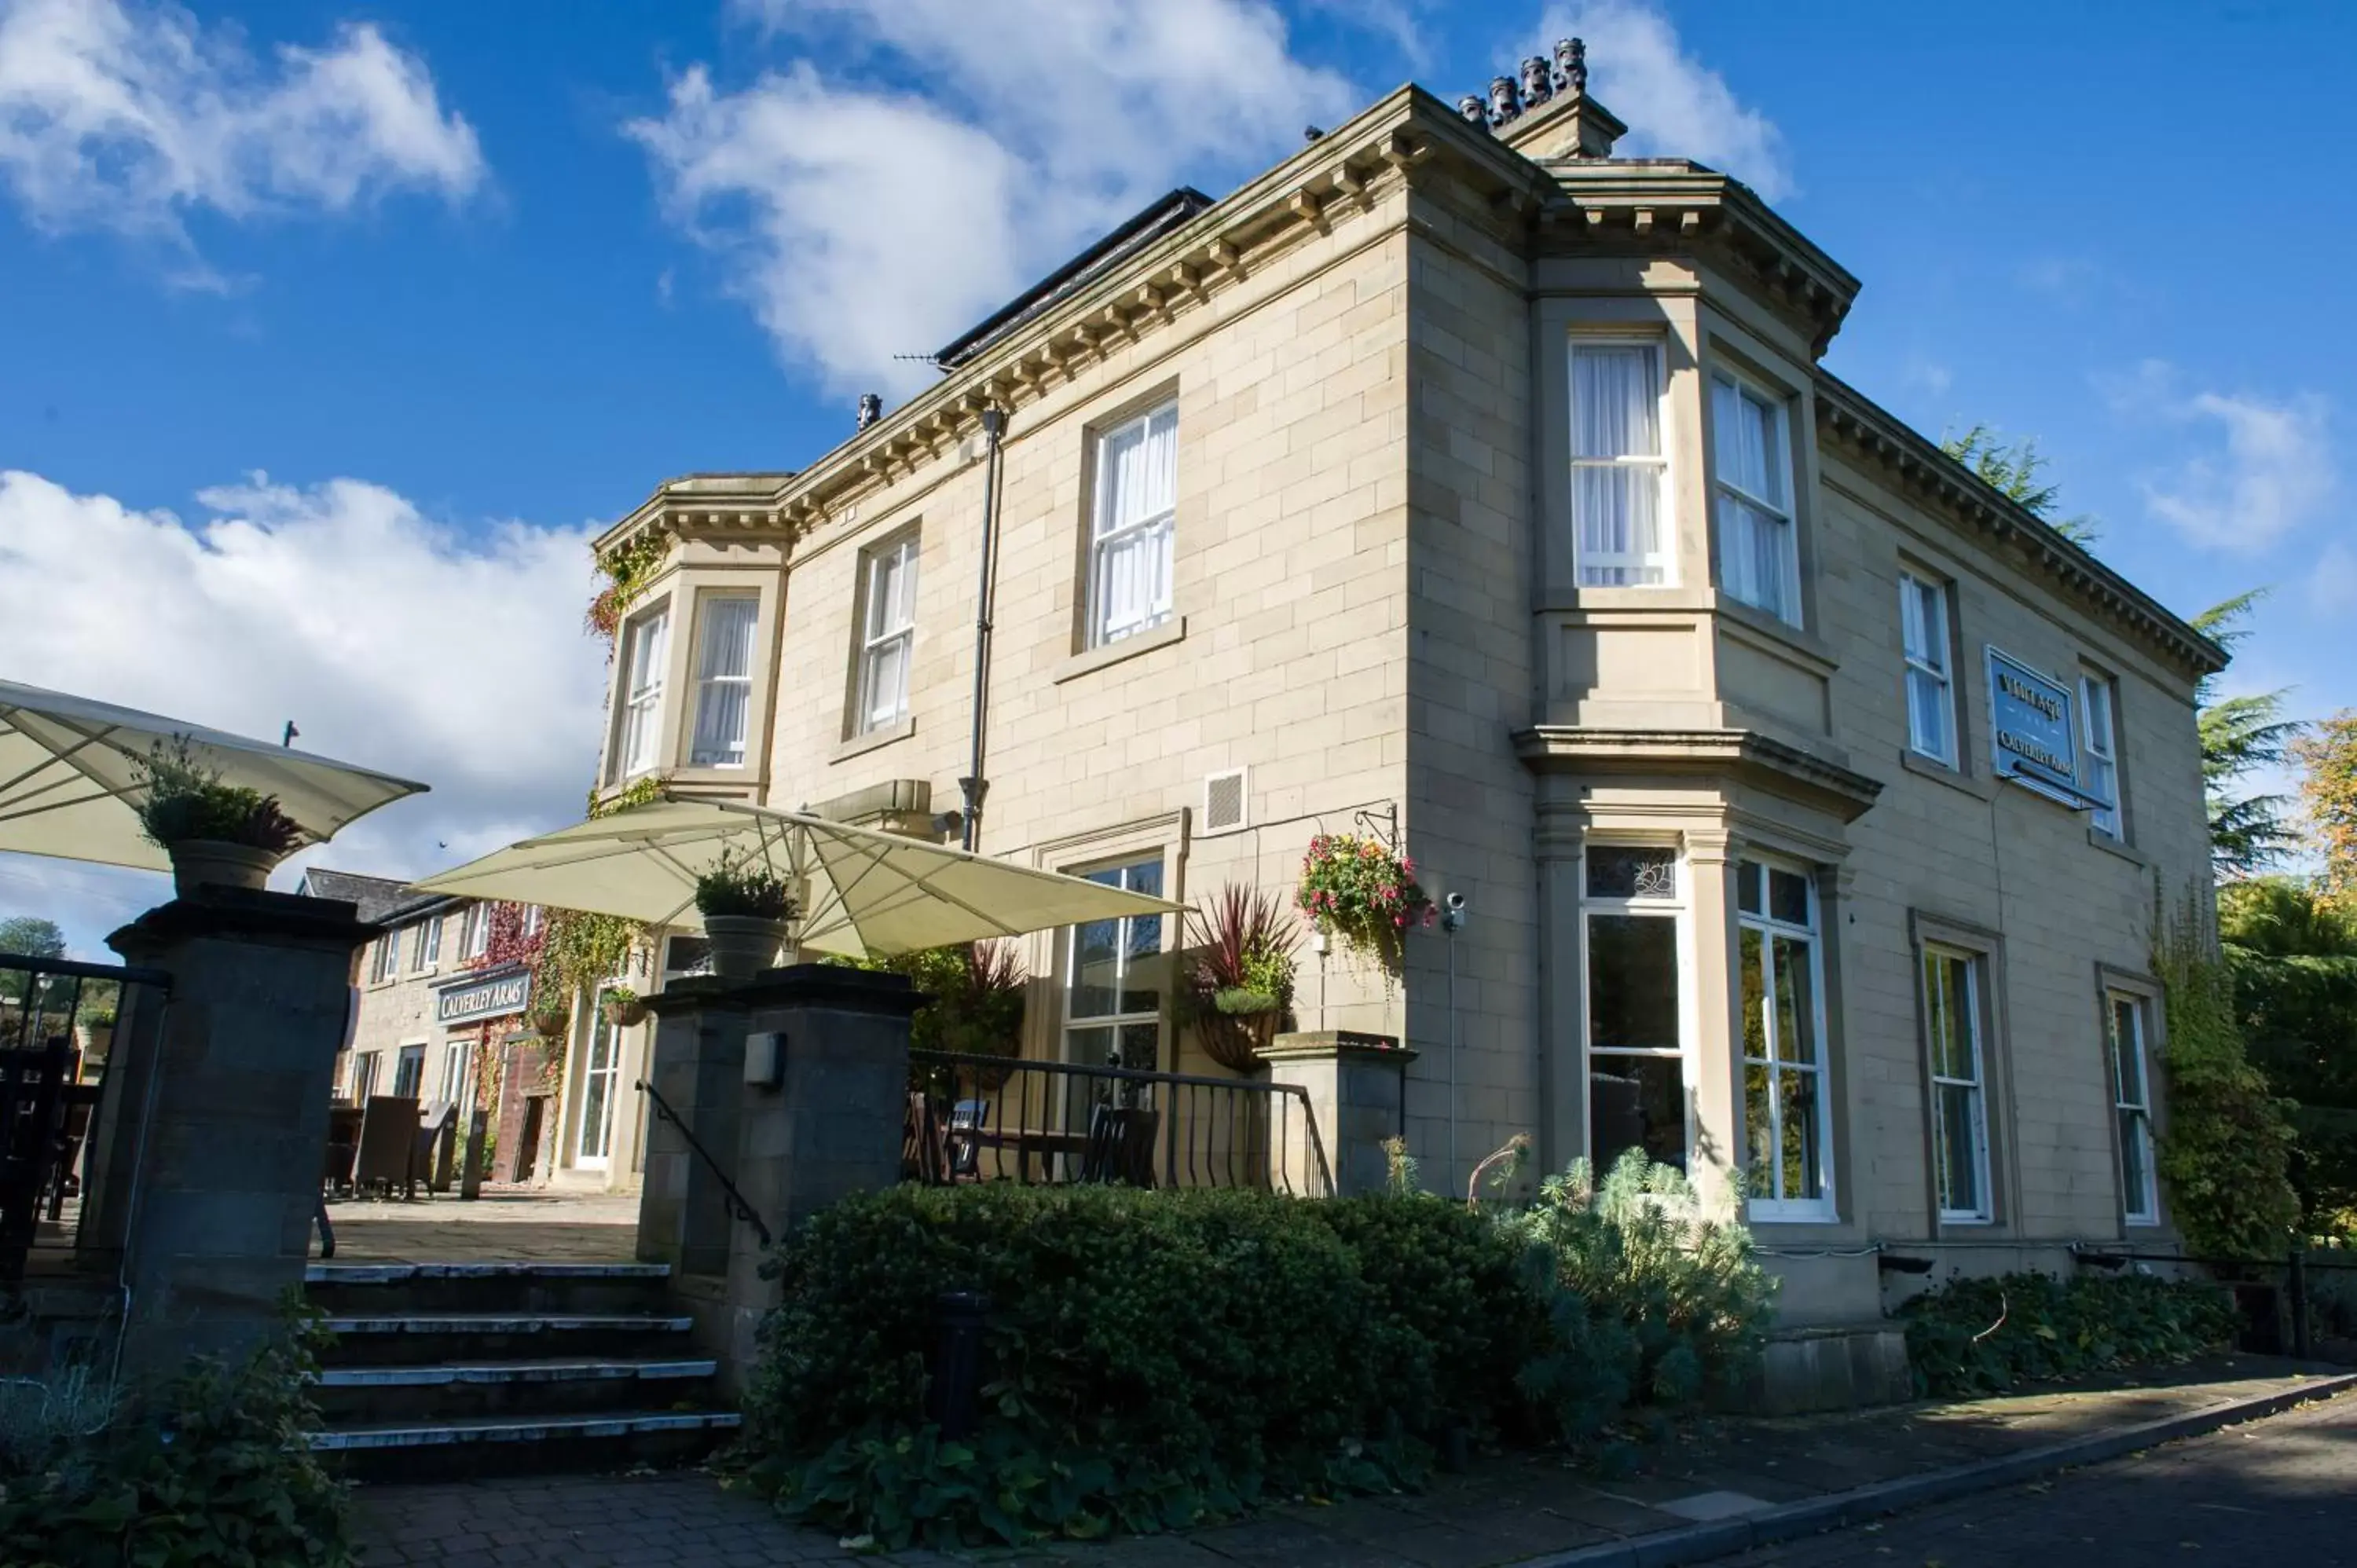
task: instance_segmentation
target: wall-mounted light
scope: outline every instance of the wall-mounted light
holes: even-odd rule
[[[746,1041],[743,1079],[747,1086],[774,1090],[781,1087],[787,1037],[781,1031],[749,1034]]]

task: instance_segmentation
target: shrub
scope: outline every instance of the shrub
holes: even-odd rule
[[[317,1419],[307,1397],[316,1318],[298,1318],[292,1333],[235,1365],[212,1358],[196,1359],[146,1413],[130,1410],[98,1430],[60,1426],[48,1452],[24,1474],[0,1477],[0,1540],[8,1542],[8,1561],[54,1568],[112,1568],[124,1563],[169,1564],[173,1568],[338,1568],[353,1561],[346,1534],[346,1491],[321,1468],[307,1444]]]
[[[1583,1442],[1630,1405],[1670,1409],[1740,1388],[1760,1359],[1776,1283],[1757,1262],[1749,1230],[1731,1215],[1709,1216],[1684,1174],[1633,1149],[1624,1153],[1598,1187],[1584,1160],[1543,1184],[1535,1204],[1501,1223],[1552,1254],[1562,1295],[1555,1304],[1556,1333],[1549,1356],[1524,1371],[1524,1390],[1545,1405],[1561,1437]]]
[[[1209,903],[1186,916],[1188,948],[1182,965],[1178,998],[1183,1020],[1194,1028],[1206,1053],[1231,1071],[1250,1071],[1260,1066],[1254,1051],[1268,1043],[1292,1002],[1296,973],[1294,951],[1297,929],[1276,896],[1230,883]]]
[[[694,897],[698,912],[705,917],[745,918],[770,920],[791,920],[800,914],[799,903],[789,883],[764,863],[733,857],[725,851],[717,865],[696,878]]]
[[[1395,1487],[1420,1477],[1437,1444],[1505,1438],[1590,1439],[1636,1409],[1680,1403],[1747,1369],[1769,1292],[1738,1228],[1699,1219],[1688,1192],[1636,1158],[1591,1202],[1584,1182],[1553,1185],[1539,1211],[1506,1221],[1421,1194],[1310,1202],[1259,1193],[1096,1187],[906,1187],[851,1198],[797,1228],[772,1259],[782,1291],[746,1409],[754,1480],[795,1517],[892,1548],[1178,1528],[1275,1498]],[[944,1441],[927,1405],[940,1296],[965,1289],[986,1295],[980,1428],[965,1441]]]
[[[2000,1393],[2021,1382],[2056,1380],[2115,1368],[2180,1362],[2232,1340],[2237,1321],[2232,1297],[2223,1288],[2204,1281],[2178,1282],[2135,1274],[2061,1278],[2038,1273],[2019,1273],[1994,1278],[1961,1279],[1907,1301],[1900,1309],[1918,1392],[1943,1397]]]

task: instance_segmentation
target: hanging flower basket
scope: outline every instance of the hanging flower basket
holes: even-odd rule
[[[634,992],[625,987],[611,987],[600,997],[600,1006],[607,1022],[616,1027],[630,1027],[642,1021],[648,1015],[647,1004]]]
[[[1350,950],[1394,974],[1400,968],[1406,931],[1433,923],[1437,910],[1415,879],[1414,862],[1373,837],[1353,834],[1321,834],[1313,838],[1303,864],[1297,893],[1297,905],[1318,929],[1340,938]]]

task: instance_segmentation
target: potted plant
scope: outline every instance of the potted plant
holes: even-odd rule
[[[1207,1054],[1222,1066],[1241,1073],[1259,1066],[1256,1053],[1270,1043],[1289,1011],[1293,996],[1297,929],[1277,896],[1231,883],[1205,906],[1187,915],[1188,952],[1182,965],[1181,1008]]]
[[[533,1010],[530,1020],[532,1030],[544,1040],[555,1040],[563,1038],[569,1031],[571,1020],[569,1013],[561,1007],[544,1006]]]
[[[617,1028],[635,1026],[646,1017],[648,1011],[645,1002],[629,986],[616,985],[606,988],[600,998],[601,1011],[608,1023]]]
[[[1415,878],[1415,863],[1375,838],[1352,834],[1319,834],[1311,840],[1297,888],[1297,905],[1321,931],[1339,936],[1351,950],[1379,963],[1386,972],[1397,972],[1403,955],[1405,935],[1411,928],[1431,924],[1437,911]]]
[[[282,810],[277,799],[255,789],[224,784],[219,770],[198,762],[187,736],[167,746],[160,743],[136,768],[144,796],[137,809],[145,838],[167,852],[174,872],[176,894],[185,898],[205,885],[246,889],[264,888],[271,870],[303,843],[303,831]]]
[[[763,863],[724,853],[716,865],[697,878],[694,901],[703,921],[714,972],[723,979],[748,979],[771,964],[801,911],[799,901],[789,883]]]

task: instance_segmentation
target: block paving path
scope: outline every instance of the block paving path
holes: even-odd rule
[[[1742,1516],[1781,1504],[2004,1455],[2298,1388],[2311,1376],[2287,1363],[2224,1356],[2149,1380],[1860,1413],[1700,1421],[1649,1450],[1626,1479],[1600,1479],[1544,1455],[1491,1457],[1419,1494],[1274,1508],[1244,1520],[1178,1534],[980,1553],[990,1563],[1077,1568],[1487,1568]],[[951,1561],[934,1552],[858,1553],[829,1534],[790,1525],[759,1498],[725,1489],[704,1472],[366,1487],[358,1493],[363,1568],[475,1568],[549,1562],[576,1568],[726,1568],[858,1562],[911,1565]],[[2336,1434],[2346,1526],[2357,1518],[2357,1394],[2307,1409],[2338,1412],[2316,1430]],[[1754,1553],[1760,1563],[1888,1563],[1904,1521],[1877,1533],[1854,1531],[1864,1555],[1812,1557],[1807,1543]],[[1906,1564],[2029,1562],[2019,1555],[1960,1556],[1950,1543],[1896,1562]],[[2276,1427],[2268,1422],[2195,1441],[2230,1445]],[[2055,1562],[2124,1562],[2079,1546]],[[1931,1511],[1972,1517],[1975,1501]]]

